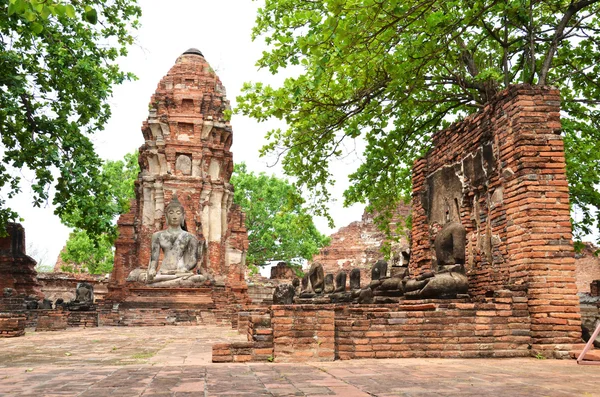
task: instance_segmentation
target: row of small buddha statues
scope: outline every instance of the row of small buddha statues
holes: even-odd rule
[[[283,284],[276,288],[273,298],[275,304],[352,302],[364,304],[397,302],[400,298],[407,299],[454,298],[467,295],[468,289],[468,281],[464,267],[465,261],[466,231],[459,222],[450,222],[445,225],[436,236],[434,244],[437,258],[432,262],[432,269],[415,277],[410,276],[407,262],[400,266],[392,266],[388,276],[388,263],[381,259],[371,267],[371,280],[367,287],[361,288],[359,269],[353,269],[350,273],[350,289],[346,288],[347,272],[339,271],[334,277],[332,273],[325,275],[322,264],[313,263],[302,279],[294,279],[291,284]]]

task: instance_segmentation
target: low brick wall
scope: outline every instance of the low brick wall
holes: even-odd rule
[[[494,296],[474,301],[469,299],[404,301],[398,304],[376,305],[322,304],[273,305],[270,312],[272,325],[273,359],[278,362],[325,361],[339,359],[429,357],[466,358],[477,357],[526,357],[540,354],[546,357],[567,358],[571,343],[562,343],[559,334],[551,349],[545,350],[536,349],[536,335],[533,330],[526,288],[514,286],[512,290],[504,289],[495,291]],[[257,336],[262,334],[256,324],[267,316],[251,316],[248,329],[252,339],[248,344],[216,344],[213,349],[213,362],[252,361],[257,355]],[[545,321],[560,329],[579,330],[580,320],[567,312],[546,317]]]
[[[245,362],[266,362],[273,361],[274,357],[273,344],[273,329],[271,325],[271,318],[270,314],[253,314],[248,316],[248,342],[239,342],[227,344],[217,344],[213,345],[212,354],[212,361],[216,363]]]
[[[333,361],[335,357],[335,315],[336,305],[273,305],[272,310],[274,353],[277,362],[326,361]]]
[[[151,288],[145,287],[129,288],[125,295],[116,300],[106,300],[98,302],[99,326],[149,326],[182,325],[215,324],[225,325],[237,329],[238,313],[244,306],[243,296],[246,291],[226,286],[213,286],[200,288]]]
[[[25,314],[21,313],[11,312],[13,313],[0,313],[0,338],[11,337],[16,337],[24,335],[27,321]]]
[[[36,332],[45,331],[55,331],[66,330],[68,326],[68,320],[69,312],[61,310],[48,310],[44,312],[40,312],[37,321]]]
[[[25,300],[24,296],[16,296],[14,297],[0,297],[0,312],[21,311],[26,309]]]
[[[531,355],[531,327],[525,294],[499,290],[493,299],[476,303],[458,300],[448,302],[440,301],[417,301],[383,307],[346,307],[336,311],[336,358],[343,359],[368,358],[443,357],[461,358],[484,357],[526,357]]]
[[[98,312],[94,311],[71,311],[68,315],[67,321],[69,327],[81,327],[83,328],[98,327]]]
[[[185,309],[163,308],[118,308],[100,309],[98,315],[98,326],[155,326],[178,325],[186,326],[195,325],[207,325],[214,324],[229,325],[230,321],[226,319],[217,319],[212,311],[205,309]]]

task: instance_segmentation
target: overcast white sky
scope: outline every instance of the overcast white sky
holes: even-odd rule
[[[190,47],[199,48],[220,78],[227,90],[227,97],[235,108],[235,99],[244,81],[259,81],[277,83],[282,77],[274,77],[267,71],[258,71],[255,64],[264,49],[263,41],[251,42],[250,35],[257,10],[262,2],[245,0],[172,0],[168,1],[140,0],[143,13],[141,20],[142,27],[136,34],[136,44],[130,48],[129,55],[120,62],[124,70],[134,72],[140,80],[123,84],[115,89],[111,104],[113,115],[105,130],[93,138],[100,156],[106,159],[117,160],[143,144],[141,125],[148,115],[148,103],[160,80],[173,65],[178,56]],[[10,203],[24,219],[29,254],[49,264],[54,263],[69,234],[69,229],[62,225],[54,214],[52,208],[32,209],[28,186],[23,186],[24,193],[17,200]],[[234,114],[231,121],[234,135],[232,150],[235,162],[245,161],[251,171],[263,171],[283,176],[278,167],[268,168],[266,159],[259,159],[258,151],[265,142],[264,135],[272,125],[259,124],[248,118]],[[347,174],[357,167],[357,157],[351,157],[334,166],[334,173],[338,182],[334,190],[339,202],[330,206],[337,228],[360,219],[364,207],[359,205],[346,209],[342,208],[341,192],[347,187]],[[329,235],[332,231],[323,219],[316,219],[317,228]]]

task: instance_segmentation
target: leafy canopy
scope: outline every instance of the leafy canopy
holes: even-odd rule
[[[114,215],[113,220],[112,229],[98,236],[92,236],[87,231],[77,228],[71,233],[64,249],[61,253],[61,257],[64,263],[65,271],[84,270],[93,274],[102,274],[109,273],[112,269],[114,261],[114,253],[113,248],[117,234],[117,228],[114,222],[114,217],[125,212],[129,211],[131,199],[135,198],[135,182],[139,172],[138,151],[125,155],[124,160],[112,161],[107,161],[102,165],[101,178],[107,185],[107,189],[113,200],[106,205]],[[80,213],[76,211],[67,217],[71,224],[76,224],[75,220],[80,217]]]
[[[573,224],[577,237],[587,233],[600,221],[600,114],[598,107],[600,100],[600,0],[558,0],[536,1],[512,0],[329,0],[315,1],[293,0],[267,0],[258,14],[253,32],[253,39],[263,38],[268,46],[257,65],[275,74],[290,66],[297,66],[303,71],[296,77],[287,78],[279,88],[257,83],[245,83],[243,95],[238,98],[238,111],[261,121],[276,117],[286,122],[287,129],[270,131],[267,135],[269,142],[262,150],[263,154],[273,152],[281,156],[284,170],[320,199],[318,210],[325,212],[332,178],[328,165],[329,161],[345,155],[344,142],[361,137],[366,143],[363,162],[350,177],[353,184],[345,193],[345,203],[366,202],[379,213],[389,215],[395,204],[410,194],[412,161],[429,148],[432,133],[445,127],[451,122],[478,110],[498,92],[511,84],[553,85],[559,88],[562,95],[563,125],[572,208],[583,217]]]
[[[108,233],[95,240],[91,239],[86,232],[80,229],[77,229],[70,233],[69,238],[64,249],[60,254],[63,264],[60,270],[71,273],[81,271],[85,271],[91,274],[106,274],[112,271],[114,260],[114,253],[112,249],[114,242],[110,239]]]
[[[55,213],[67,224],[88,231],[92,237],[113,232],[112,220],[115,215],[109,181],[102,177],[101,164],[89,136],[101,130],[111,114],[107,99],[112,95],[112,86],[134,77],[121,71],[116,64],[117,57],[126,55],[126,47],[134,41],[129,31],[137,28],[140,9],[134,0],[0,0],[0,225],[19,216],[6,205],[6,198],[14,197],[20,190],[20,170],[29,170],[34,175],[32,185],[34,206],[40,206],[52,199],[56,207]]]
[[[314,224],[312,218],[302,206],[304,202],[300,193],[293,185],[284,180],[263,173],[257,174],[248,171],[244,162],[234,165],[234,171],[230,180],[235,189],[234,194],[234,203],[238,204],[246,214],[246,226],[248,230],[249,244],[247,256],[247,262],[252,265],[262,265],[271,260],[278,260],[285,261],[289,264],[294,260],[302,259],[309,260],[324,246],[329,243],[329,238],[319,233]]]

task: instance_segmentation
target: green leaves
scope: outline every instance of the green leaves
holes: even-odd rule
[[[303,259],[310,260],[314,254],[318,253],[320,248],[328,244],[328,238],[318,232],[313,223],[312,218],[303,207],[304,201],[296,187],[284,180],[262,173],[257,175],[252,172],[248,172],[245,163],[235,165],[234,172],[231,178],[231,182],[235,189],[234,196],[234,202],[239,205],[246,214],[246,226],[248,230],[249,246],[247,257],[248,264],[261,265],[271,260],[278,260],[290,263],[294,260]]]
[[[96,155],[90,137],[103,128],[111,113],[107,101],[112,94],[112,86],[133,77],[119,70],[116,64],[117,56],[126,54],[127,46],[134,40],[129,31],[137,26],[140,9],[134,0],[100,1],[0,0],[0,173],[0,188],[11,198],[19,189],[21,169],[29,169],[35,176],[31,182],[33,194],[32,201],[33,206],[41,206],[52,200],[56,207],[56,212],[66,224],[89,232],[91,237],[115,233],[112,222],[115,212],[110,185],[101,172],[102,162]],[[18,216],[0,199],[0,223]]]
[[[112,249],[114,242],[106,236],[98,241],[95,241],[89,237],[87,233],[79,229],[77,229],[71,233],[64,249],[60,255],[64,263],[62,271],[68,271],[72,272],[76,269],[82,271],[86,271],[91,274],[106,274],[112,271],[114,259],[114,254]]]
[[[266,0],[257,17],[252,37],[264,39],[269,47],[256,64],[274,73],[293,65],[301,65],[303,71],[276,88],[259,83],[245,85],[236,110],[261,121],[276,117],[286,123],[287,129],[267,132],[268,142],[260,153],[280,155],[284,171],[315,196],[317,209],[326,215],[332,178],[329,169],[330,162],[348,155],[355,145],[353,139],[360,137],[367,145],[358,169],[350,175],[351,187],[345,193],[346,203],[369,202],[374,209],[382,213],[410,195],[412,162],[430,146],[429,138],[434,132],[461,118],[478,110],[508,85],[521,83],[557,86],[562,90],[565,118],[596,126],[596,108],[600,100],[600,85],[597,77],[600,73],[600,0],[567,2],[560,0],[537,2],[514,0],[501,2],[486,0],[421,1],[333,0],[314,1],[286,0]],[[596,214],[600,200],[591,190],[598,189],[595,181],[600,169],[587,153],[598,148],[589,129],[578,127],[577,136],[565,129],[572,200],[580,208],[587,208],[590,215],[574,224],[576,234],[585,233],[592,224],[598,225]],[[572,145],[582,145],[581,151]]]
[[[38,20],[47,20],[50,16],[61,17],[65,17],[73,19],[77,18],[77,11],[74,5],[79,3],[68,4],[70,3],[42,0],[9,0],[7,12],[7,16],[17,15],[30,22]],[[96,24],[98,20],[97,10],[86,4],[83,8],[83,16],[86,21],[92,24]]]
[[[86,6],[85,9],[84,19],[88,22],[92,24],[96,24],[98,22],[98,18],[97,13],[95,9],[89,6]],[[73,12],[74,14],[74,9]]]
[[[125,156],[123,161],[108,161],[103,164],[101,173],[98,178],[102,183],[103,189],[97,196],[86,198],[74,197],[66,204],[70,211],[62,214],[61,219],[67,226],[75,227],[66,244],[66,249],[61,254],[62,260],[76,268],[82,268],[93,274],[107,273],[112,270],[114,256],[112,248],[117,237],[117,229],[114,221],[117,216],[128,211],[131,199],[135,198],[135,182],[139,172],[138,155],[137,151]],[[106,226],[102,229],[91,227],[86,230],[81,229],[79,225],[94,225],[100,221]]]

